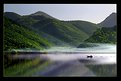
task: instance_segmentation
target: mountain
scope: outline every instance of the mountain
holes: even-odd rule
[[[94,32],[92,36],[90,36],[87,40],[86,38],[85,42],[98,43],[114,43],[114,45],[117,41],[117,14],[116,13],[112,13],[112,14],[108,16],[105,20],[98,24],[101,26],[102,26],[102,27],[98,29]]]
[[[34,18],[37,19],[37,17],[43,16],[43,17],[51,19],[57,19],[41,11],[37,11],[39,12],[36,12],[32,14],[28,15],[29,16]]]
[[[96,24],[90,22],[82,21],[61,21],[43,12],[40,11],[29,15],[26,15],[22,16],[16,13],[10,12],[9,13],[7,12],[4,13],[4,16],[10,20],[16,22],[14,23],[20,25],[20,28],[23,27],[27,29],[41,37],[41,39],[45,39],[46,40],[50,43],[51,43],[55,45],[68,45],[77,46],[82,42],[91,36],[93,33],[94,32],[99,28],[101,27]],[[16,30],[16,28],[11,31],[11,32],[15,30]],[[26,33],[26,35],[30,34],[31,33]],[[31,39],[35,39],[33,37],[33,35]],[[10,28],[9,31],[11,30]],[[11,16],[13,17],[10,17]]]
[[[4,44],[4,50],[18,49],[19,47],[19,49],[22,48],[20,49],[26,48],[30,48],[43,49],[51,46],[54,45],[54,44],[45,39],[40,35],[36,34],[35,32],[30,29],[28,29],[25,27],[21,25],[20,25],[13,21],[5,17],[4,18],[4,27],[3,25],[4,31],[4,40],[3,38]]]
[[[113,13],[109,15],[105,20],[98,24],[101,26],[104,27],[112,27],[116,25],[117,25],[117,13]]]
[[[111,27],[109,28],[103,27],[99,29],[95,32],[94,33],[93,35],[86,40],[85,41],[85,42],[98,43],[111,43],[116,44],[117,42],[117,26],[113,26],[115,27]]]

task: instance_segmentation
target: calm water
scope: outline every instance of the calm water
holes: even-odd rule
[[[11,57],[18,59],[30,59],[38,57],[44,60],[59,61],[67,61],[78,60],[86,64],[116,64],[116,45],[112,44],[96,44],[99,46],[91,47],[82,48],[68,47],[53,47],[49,49],[42,50],[41,52],[47,52],[47,54],[26,54],[14,55]],[[92,56],[92,58],[87,58],[88,56]],[[39,51],[37,50],[30,50],[33,51]],[[21,51],[25,51],[27,50],[23,50]]]

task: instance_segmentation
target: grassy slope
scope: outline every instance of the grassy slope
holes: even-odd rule
[[[95,32],[94,33],[89,39],[85,40],[86,42],[90,42],[103,43],[116,43],[117,39],[117,34],[116,29],[117,31],[117,26],[110,28],[101,27],[103,28],[99,29]]]
[[[48,47],[49,47],[53,44],[51,43],[47,40],[43,38],[39,35],[29,29],[28,29],[25,27],[19,25],[14,22],[13,22],[10,20],[6,18],[4,18],[4,50],[12,49],[17,48],[33,48],[42,49]]]

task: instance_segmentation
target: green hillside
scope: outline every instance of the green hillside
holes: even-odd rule
[[[26,28],[26,27],[19,25],[9,19],[8,19],[4,17],[4,50],[16,49],[20,48],[18,49],[23,48],[31,48],[42,49],[47,47],[51,47],[49,46],[54,45],[52,43],[47,40],[43,38],[38,34],[37,34],[31,30]]]
[[[15,13],[10,12],[6,12],[5,11],[4,16],[10,19],[19,24],[25,28],[31,30],[32,33],[33,31],[35,35],[35,33],[39,36],[41,36],[38,38],[41,38],[41,43],[42,41],[42,39],[46,39],[50,42],[56,45],[70,45],[77,46],[82,42],[88,38],[89,38],[89,36],[93,34],[93,32],[97,30],[99,27],[99,26],[93,23],[88,22],[84,21],[61,21],[48,15],[48,14],[42,12],[38,12],[28,15],[23,15],[25,16],[18,15]],[[34,39],[31,35],[30,38],[27,39],[32,39],[32,38]],[[15,29],[17,28],[15,28],[10,32],[15,31]],[[37,43],[36,46],[39,46]],[[19,35],[21,35],[20,32]],[[12,18],[15,17],[17,18]],[[11,29],[7,30],[8,31]],[[28,35],[27,37],[29,37]],[[11,16],[13,17],[10,17]]]
[[[109,28],[103,27],[99,29],[95,32],[94,33],[89,39],[85,40],[85,42],[90,42],[94,43],[92,42],[97,43],[116,43],[117,41],[117,26],[116,26]]]
[[[84,32],[80,30],[76,27],[71,24],[59,21],[60,20],[52,20],[49,19],[47,20],[40,21],[34,24],[33,23],[33,27],[35,27],[35,28],[48,34],[55,37],[56,38],[60,40],[70,44],[73,45],[77,45],[78,44],[85,39],[88,38],[88,35]]]
[[[84,21],[69,21],[68,23],[72,24],[73,25],[79,29],[84,32],[89,36],[91,36],[93,33],[95,31],[99,28],[101,27],[96,24],[90,22]]]

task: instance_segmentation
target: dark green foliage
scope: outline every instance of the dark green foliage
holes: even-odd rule
[[[99,29],[95,32],[94,33],[89,39],[85,40],[86,42],[90,42],[103,43],[116,43],[117,41],[117,33],[116,29],[117,31],[117,26],[115,26],[111,28],[107,28],[103,27]]]
[[[48,47],[49,47],[53,44],[51,43],[45,39],[43,38],[39,35],[32,31],[29,30],[31,29],[28,29],[25,27],[18,25],[14,22],[13,22],[10,20],[6,18],[4,18],[4,50],[16,49],[23,48],[33,48],[42,49]]]

